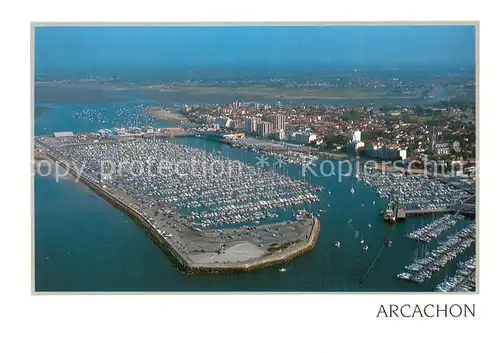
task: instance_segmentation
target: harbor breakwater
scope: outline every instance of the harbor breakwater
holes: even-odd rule
[[[245,263],[233,263],[221,264],[217,263],[209,264],[199,264],[195,263],[187,270],[192,273],[217,273],[240,272],[244,272],[251,271],[289,262],[293,259],[312,250],[315,246],[319,236],[320,228],[320,221],[315,217],[313,217],[313,224],[307,242],[297,244],[283,252],[267,254],[260,258],[249,261]]]
[[[306,241],[301,243],[296,244],[282,251],[278,252],[267,253],[261,257],[243,262],[211,263],[198,263],[193,261],[189,256],[178,249],[169,239],[162,236],[145,217],[134,209],[83,174],[79,174],[74,168],[50,153],[45,153],[46,156],[68,170],[70,174],[77,178],[98,195],[100,196],[110,204],[129,216],[135,223],[143,229],[151,240],[177,264],[182,271],[192,274],[201,273],[215,273],[244,272],[251,271],[276,265],[286,263],[297,257],[310,251],[315,247],[319,236],[320,228],[320,221],[316,217],[312,216],[312,227]]]

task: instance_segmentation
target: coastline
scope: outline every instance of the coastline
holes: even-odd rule
[[[184,248],[186,244],[178,240],[186,237],[193,236],[197,238],[206,238],[206,233],[198,230],[188,229],[179,223],[177,227],[187,230],[181,237],[178,233],[170,237],[163,236],[157,228],[143,215],[110,191],[106,190],[84,174],[80,174],[71,166],[53,154],[47,152],[46,156],[51,159],[54,163],[58,163],[68,170],[71,175],[80,180],[95,193],[103,198],[110,204],[129,216],[133,221],[143,229],[151,240],[163,251],[184,271],[188,273],[209,273],[246,272],[289,262],[294,258],[312,250],[315,246],[319,236],[320,222],[315,216],[305,222],[305,227],[303,221],[291,221],[256,227],[260,228],[273,226],[278,228],[282,225],[288,227],[294,223],[308,230],[303,239],[298,239],[294,244],[285,246],[276,251],[262,251],[256,255],[249,255],[247,259],[242,261],[230,260],[231,254],[227,254],[225,262],[204,261],[192,253],[187,252]],[[257,247],[246,241],[232,246],[227,249],[235,248],[239,245],[244,246]]]
[[[155,120],[171,122],[184,122],[188,121],[188,119],[182,115],[163,108],[161,107],[149,107],[144,110],[144,113],[154,118]]]

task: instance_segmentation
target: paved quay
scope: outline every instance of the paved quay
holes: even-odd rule
[[[128,215],[140,226],[141,226],[155,243],[179,264],[181,268],[188,272],[210,272],[247,271],[286,262],[315,247],[320,227],[319,220],[311,216],[298,220],[292,220],[275,223],[249,226],[241,225],[226,229],[201,229],[192,225],[179,211],[177,207],[145,195],[132,193],[119,187],[120,184],[99,180],[93,172],[88,173],[87,166],[67,153],[68,146],[74,146],[74,143],[54,144],[49,142],[44,145],[44,155],[68,169],[73,176],[77,177],[91,189]],[[94,144],[97,142],[86,142],[78,141],[78,145]]]

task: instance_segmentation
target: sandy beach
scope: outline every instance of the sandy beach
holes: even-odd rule
[[[163,121],[169,121],[174,122],[187,121],[188,119],[182,115],[171,111],[167,109],[159,107],[154,107],[150,108],[147,108],[144,113],[151,116],[155,119]]]

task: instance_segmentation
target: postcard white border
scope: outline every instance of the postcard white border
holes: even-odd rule
[[[127,5],[123,2],[109,3],[93,0],[83,3],[69,3],[65,1],[49,1],[26,3],[9,3],[9,11],[4,12],[2,63],[4,108],[2,149],[9,155],[8,173],[1,173],[3,222],[1,267],[2,271],[2,317],[5,324],[0,345],[7,352],[87,352],[212,351],[301,351],[328,352],[336,350],[414,351],[446,349],[454,352],[489,351],[489,326],[485,326],[497,313],[492,297],[496,290],[498,246],[494,199],[495,190],[493,154],[497,151],[495,131],[499,120],[496,104],[498,54],[495,49],[498,38],[495,29],[496,19],[487,20],[497,11],[479,7],[479,3],[423,1],[413,4],[397,1],[375,1],[338,3],[309,1],[298,4],[257,1],[248,2],[206,1],[159,2],[155,4],[144,1]],[[480,213],[481,251],[480,262],[481,294],[470,296],[400,295],[396,294],[328,295],[136,295],[31,296],[30,209],[30,129],[29,42],[31,21],[75,21],[110,22],[147,21],[161,22],[254,21],[385,21],[390,20],[407,21],[423,19],[430,21],[462,21],[481,20],[481,58],[480,141],[481,161],[493,161],[481,164]],[[376,320],[375,315],[380,303],[477,303],[476,319],[440,320],[416,319]]]

